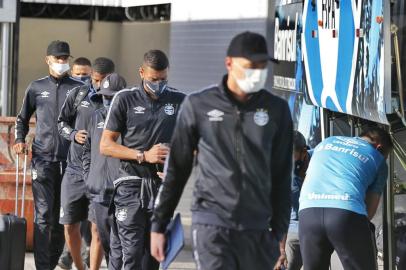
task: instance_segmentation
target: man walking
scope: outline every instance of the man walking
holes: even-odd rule
[[[159,265],[150,255],[149,240],[150,218],[154,200],[161,181],[157,174],[161,165],[165,160],[169,149],[165,144],[170,142],[179,108],[184,98],[183,94],[167,86],[169,62],[166,55],[161,50],[151,50],[144,54],[143,64],[139,71],[142,82],[140,86],[129,90],[123,90],[116,94],[112,102],[106,121],[100,145],[101,154],[121,159],[119,178],[114,181],[115,189],[114,201],[116,221],[121,242],[123,257],[123,267],[127,270],[151,270],[158,269]],[[121,145],[116,142],[121,134]]]
[[[277,245],[287,231],[289,222],[292,151],[292,121],[287,103],[264,89],[268,71],[267,66],[269,58],[265,38],[258,33],[245,32],[234,37],[229,46],[225,63],[228,72],[218,86],[214,86],[188,96],[182,106],[172,140],[166,175],[160,190],[152,219],[151,254],[159,261],[164,260],[165,230],[179,200],[196,158],[199,173],[196,180],[192,210],[193,249],[197,268],[201,270],[243,270],[247,269],[268,270],[274,266],[279,252]]]
[[[97,230],[110,270],[120,270],[122,266],[122,257],[121,246],[117,231],[117,227],[114,221],[114,216],[109,213],[109,209],[114,190],[113,181],[117,179],[119,174],[120,160],[115,158],[107,157],[100,154],[100,142],[108,110],[110,106],[113,96],[120,90],[126,87],[126,83],[124,79],[116,73],[112,73],[105,78],[101,84],[101,90],[97,93],[102,96],[104,106],[93,114],[87,129],[87,137],[83,152],[83,159],[84,177],[91,205],[89,212],[89,220],[93,223],[93,227],[97,225]],[[101,260],[99,260],[95,268],[100,267]]]
[[[82,81],[83,83],[88,84],[91,82],[91,75],[92,69],[90,60],[84,57],[78,57],[72,62],[71,73],[71,77]],[[86,221],[81,222],[81,231],[82,239],[84,244],[82,247],[82,258],[86,263],[86,264],[90,265],[90,256],[89,252],[91,239],[90,222]],[[64,269],[71,269],[72,263],[73,263],[72,258],[66,243],[65,244],[64,249],[62,254],[59,259],[58,266]]]
[[[73,79],[67,74],[70,69],[68,59],[70,55],[69,44],[63,41],[54,41],[49,44],[45,60],[49,68],[49,76],[33,81],[27,88],[22,106],[16,120],[14,150],[18,153],[22,153],[26,147],[25,139],[29,129],[29,121],[34,112],[36,113],[36,126],[35,137],[32,147],[32,188],[34,199],[34,255],[36,268],[43,270],[54,269],[62,252],[64,244],[63,228],[59,223],[60,193],[62,177],[66,166],[66,157],[69,146],[69,142],[58,136],[57,118],[65,99],[70,90],[84,83]]]
[[[102,107],[102,99],[100,95],[97,95],[97,91],[100,87],[101,80],[114,71],[114,63],[108,58],[100,57],[94,60],[92,67],[92,83],[74,89],[67,98],[61,110],[58,121],[59,134],[66,139],[72,142],[68,155],[66,172],[63,178],[61,190],[60,224],[64,224],[65,230],[65,237],[73,260],[76,266],[80,270],[85,269],[81,254],[81,243],[80,222],[86,221],[88,217],[88,211],[89,201],[87,197],[85,183],[83,177],[83,168],[82,163],[83,145],[86,139],[87,134],[86,129],[94,111]],[[97,242],[98,238],[96,228],[92,228],[92,241],[90,251],[90,267],[97,263],[99,255],[98,249],[101,249],[101,245]]]

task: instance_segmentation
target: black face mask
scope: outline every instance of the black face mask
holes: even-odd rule
[[[294,174],[297,176],[299,176],[305,164],[304,161],[300,160],[298,160],[294,162]]]

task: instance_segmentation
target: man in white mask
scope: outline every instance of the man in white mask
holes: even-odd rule
[[[59,224],[60,194],[62,177],[66,166],[66,160],[70,142],[58,135],[57,121],[60,110],[69,91],[83,83],[68,76],[69,67],[68,59],[70,56],[69,44],[63,41],[53,41],[48,46],[45,61],[49,67],[49,76],[31,82],[26,91],[21,109],[16,119],[14,151],[22,154],[27,148],[25,141],[26,136],[29,130],[29,122],[32,115],[36,113],[36,121],[35,138],[32,145],[32,188],[34,199],[35,212],[34,227],[34,254],[36,269],[54,269],[62,252],[64,244],[64,233],[63,226]]]
[[[220,84],[189,95],[181,106],[171,143],[171,147],[166,169],[166,174],[158,195],[152,219],[151,238],[151,253],[159,262],[165,259],[165,229],[171,218],[194,165],[198,168],[192,210],[192,228],[194,257],[199,270],[243,270],[247,269],[266,270],[272,269],[278,259],[283,260],[284,256],[279,256],[279,244],[288,228],[290,216],[291,171],[292,165],[292,121],[287,103],[264,89],[267,73],[267,65],[270,58],[268,54],[265,38],[258,33],[245,32],[234,37],[229,46],[225,63],[228,72]]]
[[[69,47],[68,43],[59,41],[53,41],[49,46],[47,51],[47,55],[45,59],[46,63],[48,64],[49,68],[50,75],[56,78],[58,78],[64,75],[70,70],[69,61],[70,54],[66,54],[69,52]]]

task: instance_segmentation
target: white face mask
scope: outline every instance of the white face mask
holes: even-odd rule
[[[244,68],[240,66],[240,65],[236,63],[236,67],[237,66],[244,71],[245,77],[244,79],[239,79],[234,76],[233,76],[237,83],[240,89],[244,92],[248,94],[257,92],[262,89],[264,88],[266,82],[268,70],[267,68],[261,69],[256,69]]]
[[[68,63],[63,64],[57,63],[51,63],[50,66],[51,68],[56,74],[61,75],[67,72],[68,70],[69,72],[70,67]]]

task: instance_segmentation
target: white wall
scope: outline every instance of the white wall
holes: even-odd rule
[[[268,0],[172,0],[171,13],[171,21],[182,21],[213,20],[226,20],[267,18],[268,14]]]

